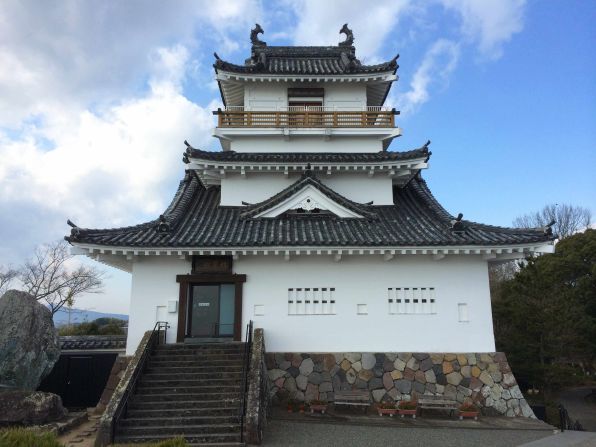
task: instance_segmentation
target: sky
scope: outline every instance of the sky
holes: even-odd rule
[[[453,215],[462,212],[466,219],[508,227],[514,218],[552,203],[568,203],[589,208],[596,217],[596,1],[454,0],[370,0],[185,1],[107,0],[103,2],[3,0],[0,4],[0,265],[19,265],[39,244],[59,239],[69,233],[67,218],[84,228],[105,228],[135,224],[156,218],[166,208],[183,174],[183,140],[206,150],[221,150],[211,131],[215,124],[211,111],[222,105],[213,70],[213,51],[226,60],[241,64],[250,53],[250,30],[258,21],[266,32],[260,37],[271,45],[334,45],[345,38],[337,33],[345,22],[353,29],[358,59],[370,64],[388,60],[399,52],[399,78],[386,102],[402,112],[397,121],[404,134],[389,147],[394,151],[410,150],[432,140],[430,168],[423,174],[436,197]],[[82,297],[75,306],[91,310],[127,313],[131,275],[103,266],[108,274],[104,294]]]

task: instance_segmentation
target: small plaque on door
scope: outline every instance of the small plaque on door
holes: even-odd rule
[[[199,302],[198,305],[200,307],[209,307],[210,305],[210,303],[209,302],[203,303]]]

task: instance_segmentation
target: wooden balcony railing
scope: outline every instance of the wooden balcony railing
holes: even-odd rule
[[[241,127],[310,128],[331,128],[378,127],[391,128],[395,127],[395,115],[399,113],[394,110],[378,110],[351,111],[323,110],[317,107],[314,111],[310,107],[302,110],[268,111],[220,110],[214,112],[218,117],[218,127],[237,128]]]

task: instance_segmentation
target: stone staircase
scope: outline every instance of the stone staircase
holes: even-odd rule
[[[155,442],[178,436],[183,436],[190,445],[215,446],[241,446],[240,407],[240,392],[242,377],[242,356],[244,347],[244,343],[210,343],[208,344],[174,344],[157,346],[150,356],[147,367],[140,378],[139,383],[131,400],[126,414],[120,420],[116,428],[115,443]]]

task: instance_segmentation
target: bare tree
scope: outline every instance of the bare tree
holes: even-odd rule
[[[11,282],[16,278],[18,274],[18,270],[14,269],[10,266],[0,266],[0,297],[4,294],[8,288]]]
[[[26,262],[19,271],[19,278],[23,285],[24,289],[38,300],[47,304],[53,315],[65,305],[72,306],[76,297],[84,293],[101,293],[103,289],[103,282],[104,272],[92,267],[81,265],[74,267],[70,261],[74,256],[70,254],[67,242],[59,241],[37,247],[33,257]]]
[[[591,213],[589,209],[583,207],[566,204],[551,204],[545,206],[542,210],[515,218],[513,222],[513,226],[523,228],[543,227],[555,220],[552,232],[562,239],[572,235],[590,226],[591,222]]]

